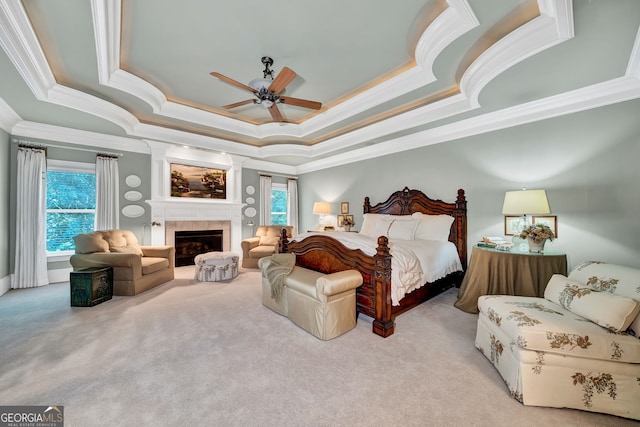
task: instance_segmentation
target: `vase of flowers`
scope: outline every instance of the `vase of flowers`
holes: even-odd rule
[[[342,223],[343,227],[346,232],[349,232],[354,224],[353,220],[348,216],[345,216],[345,217]]]
[[[548,226],[540,224],[534,224],[524,229],[520,234],[520,239],[527,239],[529,246],[529,251],[538,253],[543,252],[545,243],[548,240],[552,241],[555,236],[553,232]]]

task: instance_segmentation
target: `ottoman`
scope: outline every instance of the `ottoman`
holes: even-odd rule
[[[221,281],[230,280],[236,277],[238,273],[238,265],[239,255],[232,252],[210,252],[197,255],[194,259],[196,267],[195,272],[195,279],[199,281]]]

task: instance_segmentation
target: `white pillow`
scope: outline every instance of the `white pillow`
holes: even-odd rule
[[[388,218],[379,218],[376,223],[372,231],[373,235],[372,237],[378,237],[382,235],[388,237],[389,239],[406,240],[414,240],[415,231],[419,221],[411,218],[410,216],[393,216]]]
[[[630,298],[596,290],[576,281],[559,274],[554,274],[547,284],[544,295],[545,299],[553,302],[574,313],[615,332],[625,331],[637,317],[640,310],[640,303]]]
[[[595,289],[613,293],[617,295],[625,296],[640,302],[640,269],[597,261],[586,261],[574,268],[569,275],[569,278],[575,280]],[[636,337],[640,339],[640,313],[628,328],[634,331]]]
[[[419,219],[419,223],[416,230],[415,235],[415,240],[425,240],[448,241],[452,224],[454,221],[454,217],[447,215],[429,215],[418,212],[412,214],[413,218]]]
[[[374,235],[373,230],[378,219],[385,217],[389,217],[392,215],[386,214],[379,214],[367,213],[363,215],[363,222],[361,228],[360,233],[372,237],[377,237],[380,235]]]

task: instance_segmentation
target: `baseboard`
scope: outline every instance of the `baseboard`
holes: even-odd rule
[[[11,287],[11,275],[8,275],[1,279],[0,280],[0,296],[9,291]]]
[[[68,282],[70,277],[70,273],[72,270],[72,268],[63,268],[65,269],[48,270],[48,277],[49,283],[53,283]]]

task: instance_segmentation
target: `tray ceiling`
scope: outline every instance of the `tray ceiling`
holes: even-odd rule
[[[52,2],[48,0],[0,1],[1,53],[0,112],[13,135],[38,136],[77,131],[91,133],[98,142],[106,135],[125,140],[152,140],[227,152],[255,159],[306,168],[396,151],[600,105],[638,97],[637,41],[640,6],[636,1],[596,2],[585,0],[405,0],[401,3],[376,0],[307,2],[275,0],[267,4],[253,0],[243,2],[147,0],[104,0]],[[262,75],[261,56],[272,56],[276,75],[286,65],[298,74],[286,88],[284,95],[322,102],[320,111],[278,104],[286,123],[274,123],[264,106],[251,104],[225,111],[221,106],[252,98],[251,94],[210,75],[213,70],[245,84]]]

